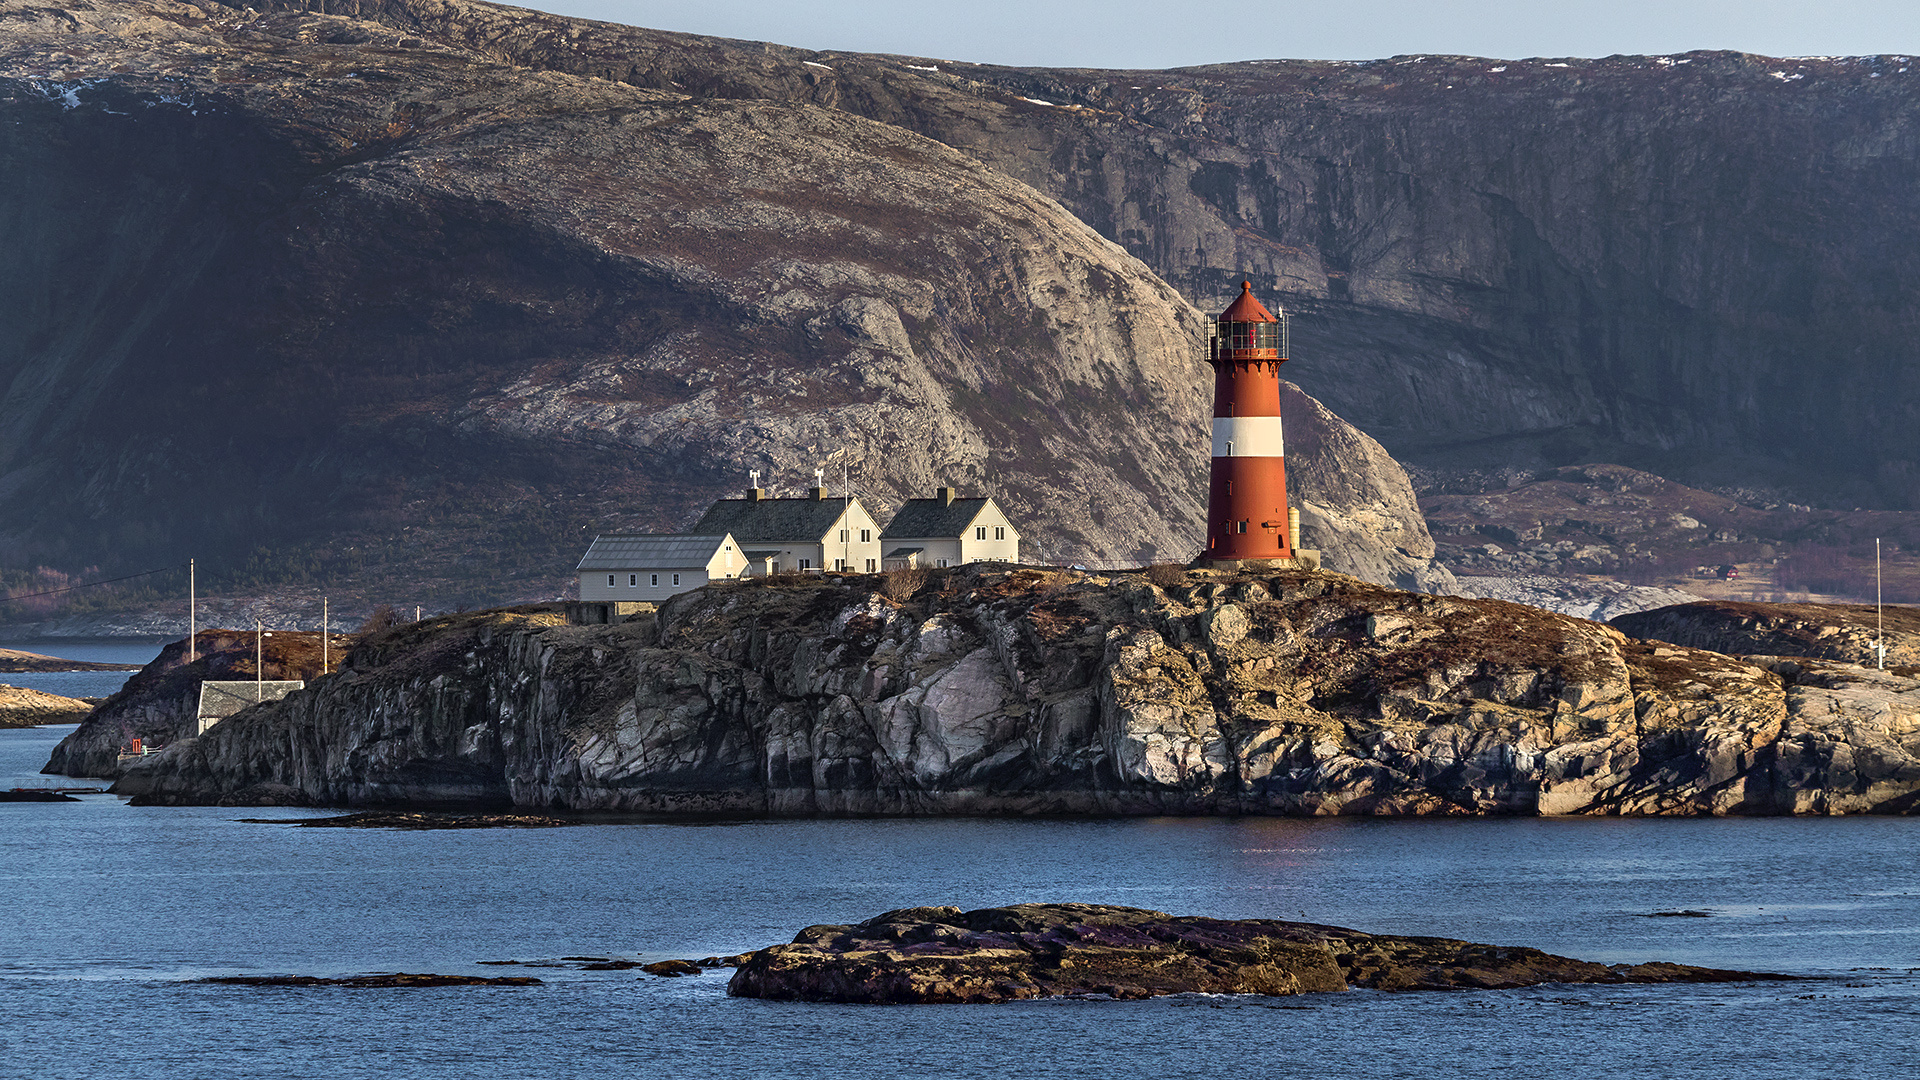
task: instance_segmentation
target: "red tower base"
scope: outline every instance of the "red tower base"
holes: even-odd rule
[[[1215,457],[1211,463],[1208,516],[1209,534],[1203,560],[1255,560],[1292,559],[1294,554],[1289,544],[1284,457]]]

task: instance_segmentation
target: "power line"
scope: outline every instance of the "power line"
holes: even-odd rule
[[[120,582],[157,574],[171,572],[179,568],[167,567],[116,578],[92,582],[34,593],[7,596],[0,598],[0,602],[7,602],[74,591],[79,589]]]

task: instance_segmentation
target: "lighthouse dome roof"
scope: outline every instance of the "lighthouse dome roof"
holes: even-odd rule
[[[1242,281],[1242,292],[1218,317],[1217,321],[1221,323],[1240,322],[1279,322],[1278,318],[1256,299],[1251,292],[1251,285],[1249,281]]]

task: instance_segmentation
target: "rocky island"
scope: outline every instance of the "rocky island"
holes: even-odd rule
[[[1779,976],[1658,963],[1610,966],[1562,957],[1531,948],[1484,945],[1444,938],[1392,936],[1308,923],[1185,917],[1136,908],[1080,904],[1028,904],[966,912],[954,907],[920,907],[887,912],[856,926],[820,925],[802,930],[793,941],[743,956],[727,988],[730,995],[774,999],[880,1004],[992,1003],[1045,997],[1143,998],[1182,993],[1290,995],[1362,988],[1389,991],[1517,988],[1545,983],[1647,983],[1748,981]]]
[[[396,628],[362,641],[340,670],[279,701],[252,707],[126,771],[114,789],[149,804],[476,806],[682,814],[1245,814],[1336,815],[1911,813],[1920,797],[1920,681],[1835,660],[1734,655],[1632,638],[1609,626],[1509,603],[1402,592],[1333,573],[1151,570],[1100,574],[977,565],[911,576],[789,574],[675,596],[651,618],[608,626],[568,626],[553,606],[466,613]]]
[[[94,706],[93,702],[32,689],[0,684],[0,728],[21,728],[52,724],[66,724],[79,722],[90,713]]]

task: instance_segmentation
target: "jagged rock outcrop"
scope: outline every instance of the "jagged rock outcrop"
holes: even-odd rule
[[[872,1004],[992,1003],[1047,997],[1145,998],[1184,993],[1286,996],[1361,988],[1391,991],[1517,988],[1550,982],[1603,984],[1744,981],[1772,976],[1663,963],[1607,966],[1520,947],[1482,945],[1451,939],[1378,935],[1325,925],[1268,920],[1226,920],[1094,904],[1025,904],[966,912],[954,907],[918,907],[887,912],[854,926],[822,925],[804,928],[792,941],[743,956],[727,988],[730,996]]]
[[[252,6],[346,13],[525,65],[711,97],[807,102],[855,113],[935,138],[1047,193],[1205,306],[1249,272],[1301,315],[1295,337],[1302,385],[1403,457],[1438,466],[1570,465],[1609,459],[1698,483],[1795,486],[1820,505],[1920,507],[1920,455],[1909,436],[1920,372],[1896,361],[1920,330],[1920,314],[1906,299],[1920,275],[1920,207],[1908,196],[1920,168],[1920,70],[1909,56],[1771,58],[1731,52],[1520,60],[1411,55],[1359,63],[1268,59],[1159,72],[1021,69],[943,60],[811,51],[598,23],[462,0],[260,0]]]
[[[1213,572],[1094,575],[970,567],[930,575],[911,595],[903,578],[776,578],[682,594],[646,623],[570,628],[541,608],[449,617],[368,640],[342,670],[279,702],[252,708],[128,771],[114,789],[149,802],[367,804],[491,803],[589,810],[812,815],[853,813],[1692,814],[1911,812],[1920,796],[1920,682],[1834,662],[1754,660],[1627,638],[1612,628],[1516,604],[1398,592],[1334,574],[1235,575]]]
[[[139,0],[76,0],[59,8],[0,0],[0,250],[0,496],[42,510],[6,521],[0,549],[22,559],[185,558],[184,539],[250,552],[262,576],[367,578],[377,571],[441,578],[407,590],[499,597],[558,594],[585,534],[618,527],[672,530],[758,469],[786,491],[847,466],[860,495],[881,510],[944,482],[990,491],[1022,523],[1031,559],[1101,564],[1185,561],[1199,549],[1211,375],[1199,359],[1201,317],[1168,284],[1042,193],[958,150],[898,126],[809,102],[721,98],[518,65],[485,46],[333,16]],[[1403,475],[1375,445],[1302,397],[1294,462],[1328,565],[1388,581],[1444,583]],[[1375,476],[1352,481],[1302,458],[1316,445],[1366,449]]]
[[[1909,675],[1920,673],[1920,609],[1893,605],[1878,612],[1871,604],[1808,604],[1694,601],[1616,616],[1609,623],[1631,636],[1733,654],[1761,653],[1829,660],[1858,665],[1875,665],[1875,643],[1884,634],[1886,665]]]

